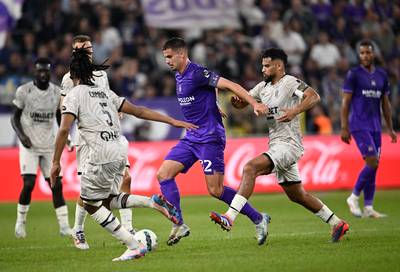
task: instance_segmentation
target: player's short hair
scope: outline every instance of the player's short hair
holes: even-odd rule
[[[372,48],[372,50],[374,50],[374,46],[371,40],[365,39],[366,40],[362,40],[359,45],[359,47],[363,46],[367,46]]]
[[[183,49],[187,49],[187,45],[184,39],[178,37],[174,37],[165,42],[164,46],[163,46],[162,50],[173,49],[171,50]]]
[[[93,80],[94,75],[93,73],[94,71],[105,70],[110,67],[108,65],[104,65],[104,63],[99,65],[92,63],[90,56],[90,52],[84,48],[78,48],[72,51],[72,57],[70,65],[70,75],[71,79],[79,79],[81,84],[90,85],[90,86],[94,85]]]
[[[282,60],[285,66],[287,65],[287,55],[284,51],[284,50],[277,48],[269,48],[264,51],[262,58],[271,58],[271,60],[275,60],[277,59]]]
[[[76,35],[78,36],[74,36],[72,40],[72,44],[75,45],[73,44],[80,42],[78,43],[83,43],[89,41],[91,42],[91,37],[87,35]]]
[[[37,70],[50,70],[51,66],[51,62],[50,59],[44,57],[40,57],[35,60],[34,65]]]

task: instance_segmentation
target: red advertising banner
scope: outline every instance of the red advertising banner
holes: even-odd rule
[[[364,163],[353,140],[352,145],[347,145],[341,142],[338,136],[306,136],[304,139],[305,153],[299,162],[300,171],[303,183],[306,189],[315,191],[324,190],[351,189]],[[175,145],[177,141],[166,141],[164,142],[153,142],[131,143],[129,149],[129,159],[131,164],[132,186],[132,192],[137,194],[150,195],[159,192],[159,186],[156,177],[157,171],[169,149]],[[228,140],[225,152],[225,184],[234,188],[239,186],[243,167],[247,161],[267,150],[267,138],[243,138]],[[1,167],[0,176],[1,187],[0,194],[0,201],[17,201],[23,183],[19,174],[18,149],[0,149],[0,163]],[[400,144],[390,144],[390,138],[385,135],[383,141],[381,161],[377,178],[377,188],[400,188],[400,177],[394,175],[396,167],[400,166]],[[197,162],[187,174],[178,175],[177,181],[182,195],[208,195],[202,170]],[[76,173],[75,153],[65,151],[62,159],[64,176],[63,181],[64,196],[68,199],[78,198],[80,185]],[[254,192],[260,193],[275,192],[281,190],[273,175],[258,177]],[[33,193],[33,200],[51,200],[51,191],[40,172]]]

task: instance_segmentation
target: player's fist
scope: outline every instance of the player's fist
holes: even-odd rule
[[[346,143],[349,144],[350,144],[351,139],[351,135],[348,129],[344,129],[344,127],[341,131],[341,140]]]
[[[22,144],[25,148],[31,148],[32,146],[32,144],[29,137],[25,135],[24,135],[20,137],[20,140]]]
[[[248,103],[244,101],[240,98],[236,96],[232,96],[231,99],[231,103],[234,108],[241,109],[247,106],[248,104]]]
[[[391,143],[397,143],[397,135],[395,131],[393,130],[392,129],[389,133],[389,134],[391,138]]]
[[[263,115],[267,113],[268,111],[268,107],[264,104],[260,103],[256,103],[253,107],[254,108],[254,112],[258,117],[260,114],[264,114]]]

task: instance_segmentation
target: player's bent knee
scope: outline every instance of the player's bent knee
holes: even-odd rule
[[[35,185],[36,175],[23,175],[23,189],[31,192],[34,188]]]
[[[255,176],[256,174],[255,166],[250,163],[249,163],[245,164],[245,165],[243,169],[243,174],[251,176]]]
[[[221,188],[220,188],[217,186],[208,186],[207,188],[210,195],[216,198],[220,198],[220,195],[221,197],[223,191],[223,187]]]

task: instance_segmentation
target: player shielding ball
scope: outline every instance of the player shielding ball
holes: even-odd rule
[[[303,206],[332,227],[332,242],[338,242],[348,230],[349,226],[346,222],[340,219],[323,203],[317,198],[306,192],[302,185],[297,163],[304,152],[298,114],[309,109],[319,101],[319,96],[314,89],[310,87],[302,81],[285,73],[285,67],[287,63],[287,55],[283,50],[272,48],[265,51],[262,58],[262,70],[265,81],[258,83],[250,92],[250,96],[268,106],[269,110],[266,120],[269,128],[269,150],[250,160],[244,167],[240,187],[238,192],[233,199],[227,212],[222,215],[212,211],[210,217],[225,230],[230,230],[236,217],[246,204],[253,191],[256,178],[261,175],[267,175],[274,172],[280,185],[290,200]],[[232,103],[235,108],[244,108],[248,103],[237,97],[233,97]]]
[[[84,48],[77,48],[73,53],[70,68],[71,77],[74,81],[75,86],[64,99],[62,107],[62,119],[60,128],[57,135],[52,167],[51,172],[51,184],[55,186],[56,178],[61,169],[60,160],[71,126],[76,118],[78,125],[78,130],[82,139],[86,145],[87,151],[81,160],[85,162],[82,169],[80,198],[83,200],[85,209],[93,219],[113,236],[125,244],[128,249],[119,257],[113,261],[120,261],[133,259],[141,257],[147,252],[147,248],[135,240],[133,234],[123,227],[110,209],[130,208],[134,204],[135,198],[129,194],[119,192],[116,185],[120,183],[126,163],[128,142],[125,137],[120,137],[120,122],[118,116],[119,111],[144,119],[163,122],[178,127],[189,129],[197,128],[192,124],[174,119],[143,107],[134,106],[123,98],[118,96],[108,88],[98,86],[93,83],[94,71],[106,68],[93,64],[90,59],[90,53]]]

